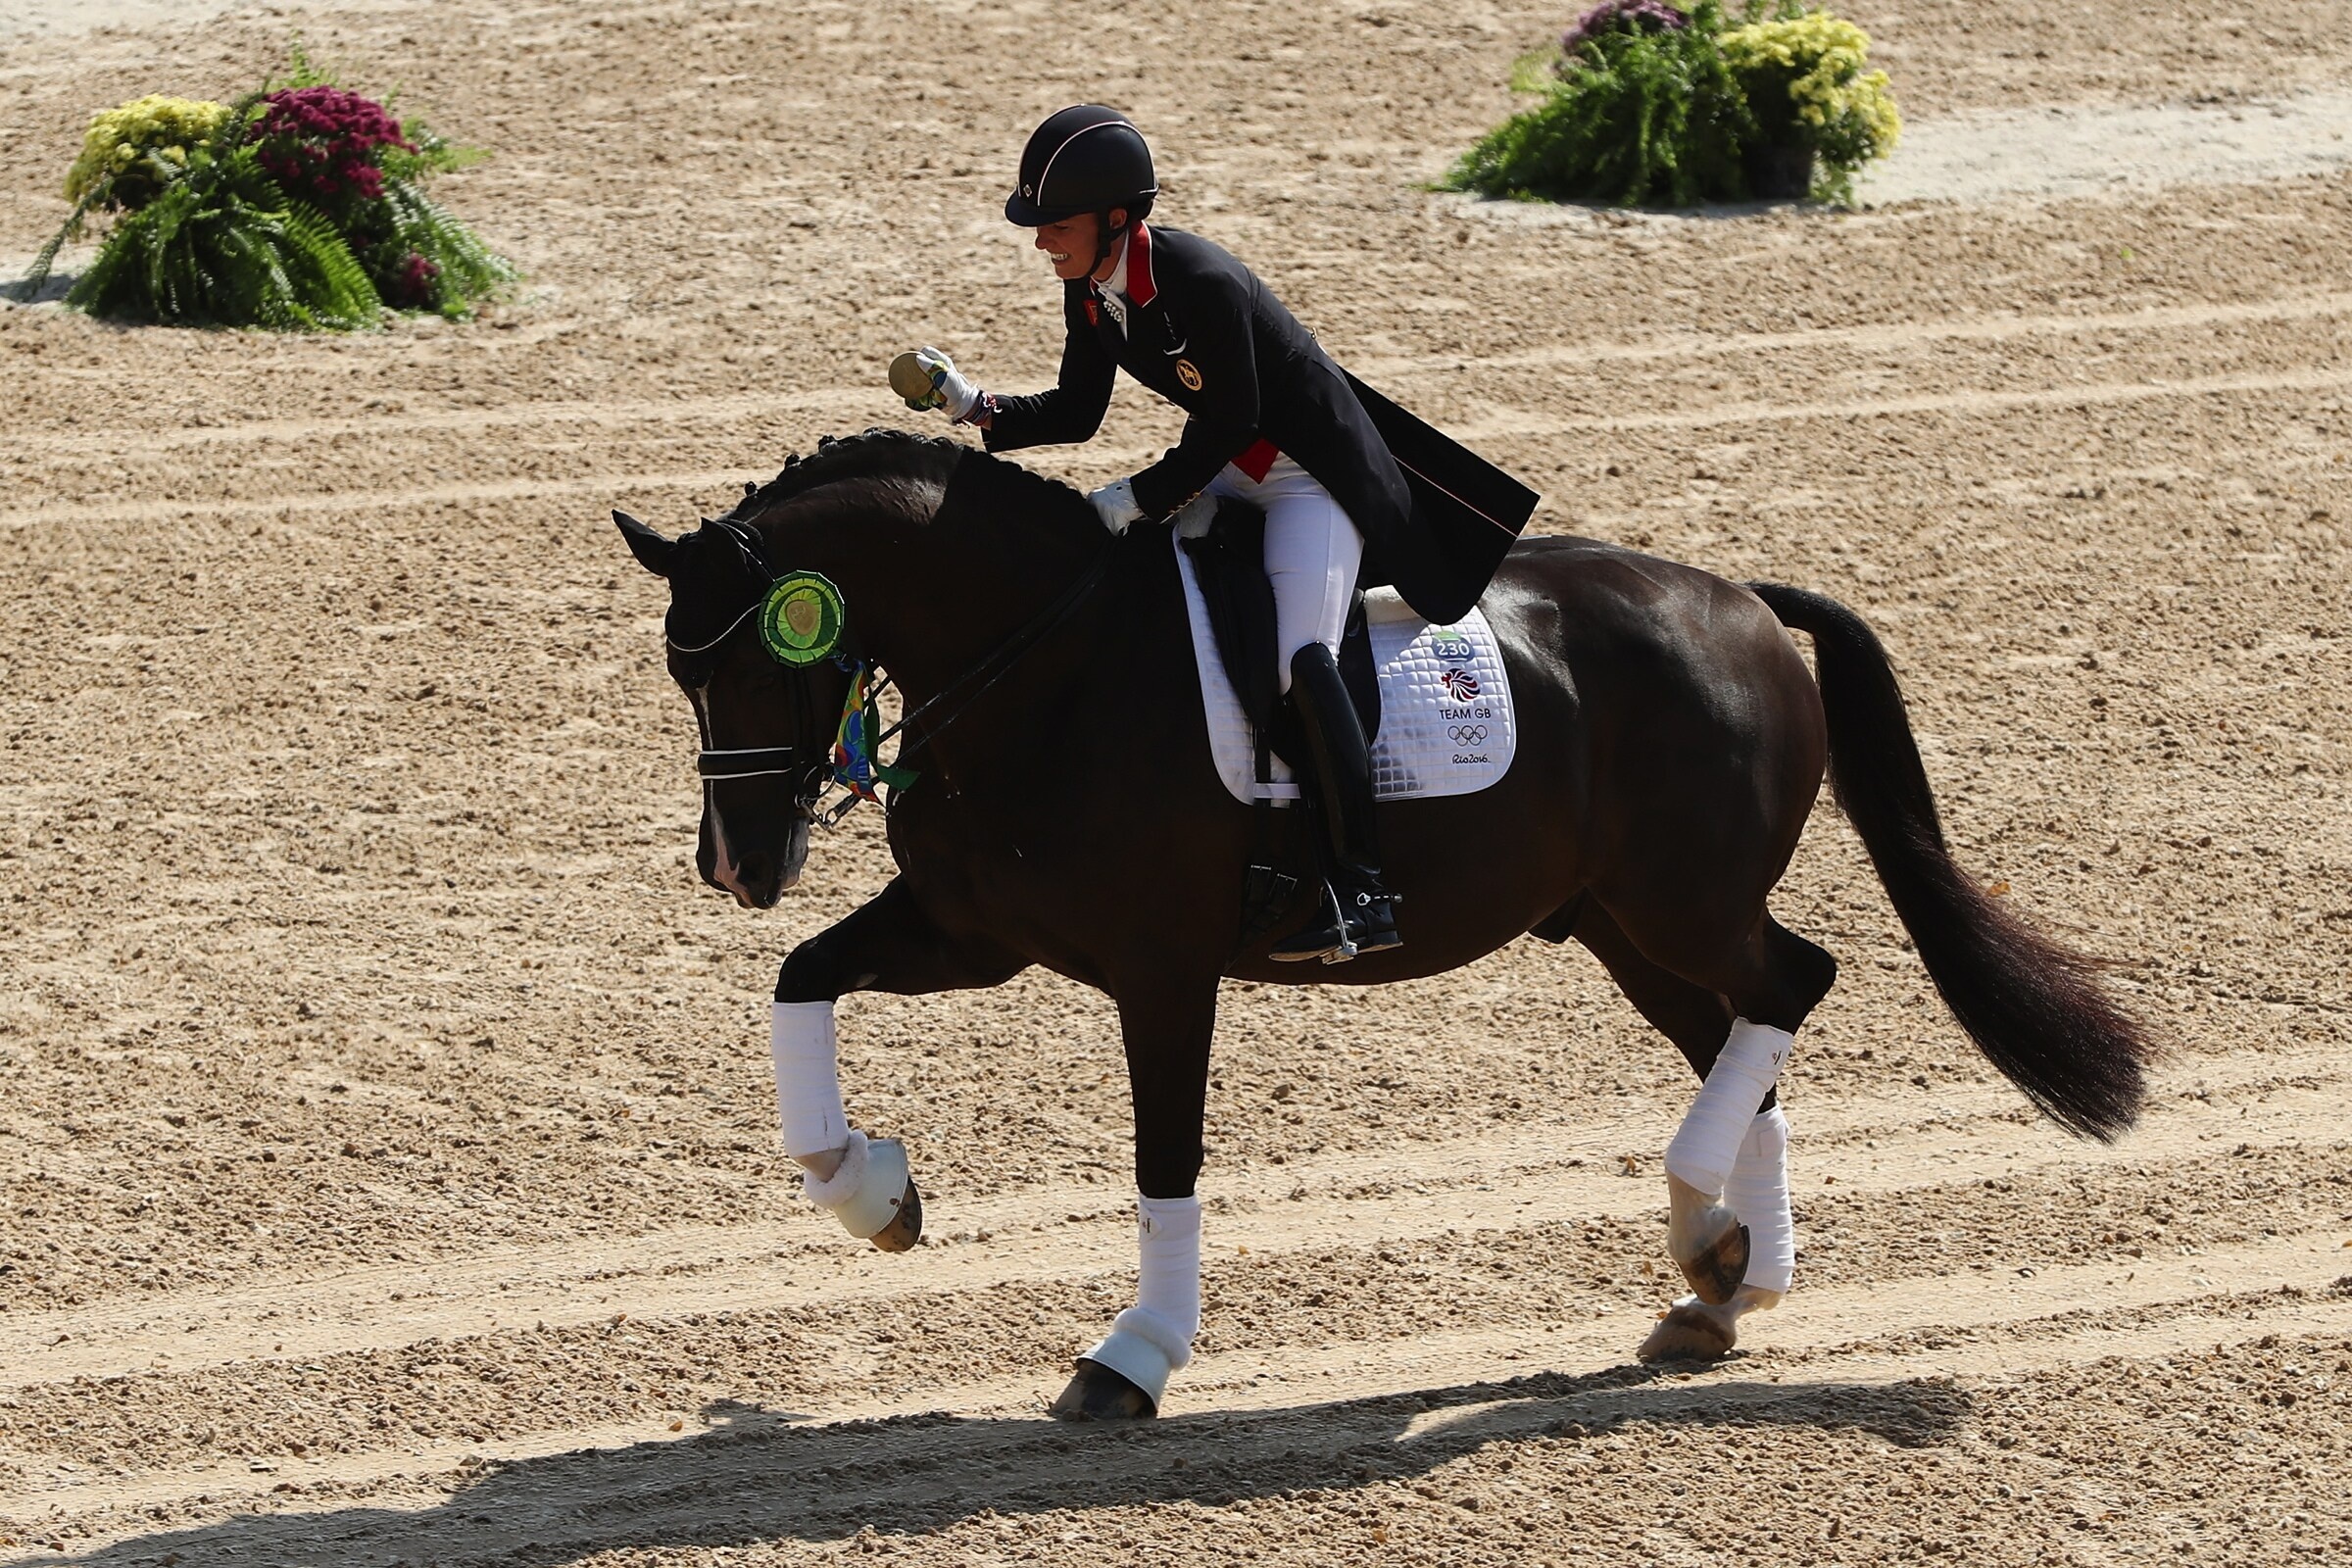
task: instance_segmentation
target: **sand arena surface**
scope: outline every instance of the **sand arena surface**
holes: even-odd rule
[[[444,190],[529,276],[492,318],[330,341],[118,330],[39,306],[0,318],[0,1552],[97,1563],[1444,1562],[2142,1563],[2302,1561],[2352,1546],[2352,1203],[2345,1097],[2352,965],[2346,635],[2352,205],[2341,171],[1982,193],[1857,212],[1509,221],[1414,189],[1503,108],[1506,64],[1560,25],[1553,9],[1421,2],[1055,8],[716,3],[436,7],[390,3],[0,40],[0,256],[28,256],[64,212],[55,190],[90,111],[147,91],[227,94],[264,72],[288,37],[498,156]],[[2121,962],[2116,981],[2176,1042],[2140,1131],[2111,1152],[2066,1141],[1990,1075],[1936,1004],[1848,829],[1824,808],[1775,907],[1845,962],[1788,1077],[1802,1250],[1796,1295],[1718,1369],[1653,1374],[1630,1355],[1667,1295],[1658,1153],[1690,1093],[1686,1070],[1580,953],[1525,942],[1460,975],[1365,995],[1228,988],[1211,1104],[1205,1335],[1157,1426],[1069,1431],[1037,1412],[1132,1287],[1128,1115],[1110,1008],[1064,981],[843,1008],[845,1076],[860,1123],[907,1138],[931,1206],[929,1244],[902,1258],[857,1249],[800,1200],[774,1151],[762,1005],[780,954],[876,890],[889,866],[870,812],[815,847],[806,887],[757,918],[693,881],[692,723],[658,662],[659,588],[621,553],[607,506],[681,527],[822,434],[906,419],[881,381],[891,352],[929,340],[991,387],[1042,385],[1057,354],[1056,293],[997,204],[1027,124],[1088,95],[1133,106],[1168,169],[1165,217],[1240,251],[1348,364],[1544,490],[1540,521],[1838,595],[1891,645],[1960,853],[2035,916]],[[2171,17],[2112,0],[1992,18],[1976,0],[1859,5],[1920,134],[1999,115],[2076,114],[2341,98],[2352,51],[2341,3]],[[1089,484],[1146,462],[1175,422],[1129,385],[1097,443],[1034,461]]]

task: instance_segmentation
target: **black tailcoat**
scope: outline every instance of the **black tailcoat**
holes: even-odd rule
[[[1132,479],[1137,503],[1150,517],[1164,517],[1198,495],[1226,465],[1247,455],[1270,462],[1262,441],[1297,462],[1331,493],[1367,540],[1366,584],[1393,582],[1415,612],[1441,624],[1458,619],[1474,605],[1535,507],[1536,494],[1348,374],[1248,269],[1220,247],[1196,235],[1138,223],[1128,244],[1128,328],[1123,331],[1087,279],[1065,282],[1066,342],[1057,385],[1036,395],[998,399],[985,444],[992,452],[1089,440],[1102,423],[1119,368],[1189,414],[1179,444]]]

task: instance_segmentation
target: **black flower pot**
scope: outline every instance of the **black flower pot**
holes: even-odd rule
[[[1766,143],[1749,147],[1745,154],[1745,168],[1752,194],[1761,200],[1798,200],[1807,197],[1813,184],[1814,150],[1809,141]]]

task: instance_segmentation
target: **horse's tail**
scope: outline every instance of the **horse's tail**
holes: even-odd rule
[[[1784,624],[1812,635],[1827,724],[1833,784],[1927,970],[1957,1021],[1989,1060],[2049,1116],[2071,1131],[2110,1142],[2133,1123],[2144,1100],[2144,1069],[2157,1054],[2151,1038],[2095,980],[2099,963],[2034,930],[1984,890],[1951,858],[1892,667],[1878,637],[1854,612],[1823,595],[1781,585],[1749,584]]]

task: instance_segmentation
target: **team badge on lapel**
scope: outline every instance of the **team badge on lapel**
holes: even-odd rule
[[[1096,301],[1089,299],[1082,302],[1085,316],[1090,326],[1099,326],[1100,320],[1100,311]]]
[[[1189,359],[1178,359],[1175,368],[1178,379],[1190,391],[1199,392],[1202,387],[1202,377],[1200,371]]]

